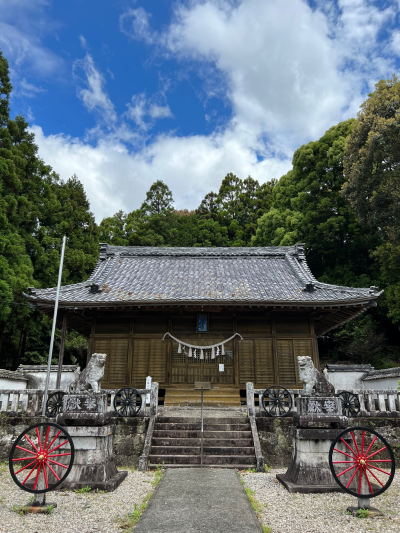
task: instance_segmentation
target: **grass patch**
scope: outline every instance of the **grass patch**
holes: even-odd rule
[[[358,518],[368,518],[369,516],[369,510],[367,509],[359,509],[357,515]]]
[[[135,504],[133,512],[127,514],[122,518],[117,519],[117,523],[119,524],[119,528],[123,530],[127,533],[131,533],[139,520],[141,516],[146,508],[149,501],[152,496],[153,492],[150,492],[144,499],[140,506]],[[156,465],[155,478],[151,485],[156,488],[162,478],[164,471],[163,465]]]
[[[14,505],[12,509],[14,513],[15,512],[19,514],[22,515],[23,515],[27,513],[25,506],[21,505],[18,506]]]
[[[82,494],[87,493],[91,491],[91,487],[90,486],[87,486],[83,487],[79,489],[74,489],[75,494],[76,493],[80,493]]]
[[[255,497],[255,491],[250,489],[245,486],[245,483],[240,474],[240,480],[243,486],[251,504],[260,523],[263,533],[271,533],[272,531],[271,527],[263,525],[262,522],[261,517],[261,513],[263,509],[263,507],[260,503]]]

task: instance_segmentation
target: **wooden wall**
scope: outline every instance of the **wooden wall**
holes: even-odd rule
[[[111,313],[97,317],[93,324],[90,345],[90,353],[108,353],[102,388],[120,388],[125,386],[144,387],[146,376],[150,375],[162,387],[193,386],[193,381],[201,377],[227,387],[245,388],[246,382],[252,381],[258,389],[275,383],[291,388],[301,387],[296,361],[296,357],[302,355],[310,355],[317,366],[318,360],[316,340],[312,319],[308,314],[295,314],[281,313],[269,314],[253,312],[209,314],[209,333],[196,334],[196,314],[159,314],[155,311],[146,315],[117,317]],[[193,344],[206,345],[216,343],[229,337],[236,332],[242,334],[243,340],[236,338],[231,344],[230,352],[233,356],[232,364],[225,364],[225,376],[217,371],[218,360],[202,362],[204,370],[189,364],[187,358],[177,355],[177,344],[170,339],[162,341],[162,337],[168,331],[179,339]]]

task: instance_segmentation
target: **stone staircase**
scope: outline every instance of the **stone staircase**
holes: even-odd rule
[[[248,418],[244,416],[237,417],[208,417],[204,419],[203,458],[203,466],[208,467],[245,469],[256,467],[256,461],[251,428]],[[153,469],[158,465],[162,464],[166,467],[176,468],[183,467],[201,467],[201,422],[199,417],[172,417],[160,416],[156,420],[149,457],[149,468]]]
[[[203,391],[203,402],[205,406],[225,406],[240,407],[241,403],[240,394],[240,389],[220,388],[215,388]],[[166,406],[201,406],[201,390],[190,388],[170,388],[166,390],[164,404]]]

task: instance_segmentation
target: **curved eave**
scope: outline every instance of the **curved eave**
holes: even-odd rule
[[[328,301],[316,301],[304,302],[295,300],[291,301],[273,300],[164,300],[156,301],[152,300],[126,301],[90,302],[77,302],[65,300],[59,300],[59,307],[68,308],[111,308],[165,306],[252,306],[279,307],[296,307],[313,308],[317,307],[324,308],[342,307],[349,306],[363,306],[370,307],[376,305],[376,301],[377,297],[365,297],[365,298]],[[48,300],[41,300],[27,295],[27,300],[35,307],[54,307],[54,301]]]

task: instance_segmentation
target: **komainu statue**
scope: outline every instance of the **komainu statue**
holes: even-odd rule
[[[76,380],[71,383],[69,389],[70,393],[77,393],[86,391],[91,388],[94,392],[100,392],[100,383],[104,376],[104,371],[107,354],[94,353],[92,356],[86,368],[79,375]]]
[[[303,391],[307,394],[314,394],[326,396],[331,396],[334,394],[335,390],[332,384],[325,378],[324,374],[318,371],[315,367],[310,356],[298,356],[299,377],[303,384]]]

